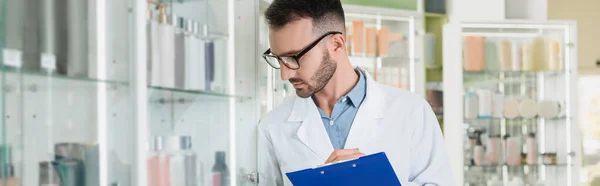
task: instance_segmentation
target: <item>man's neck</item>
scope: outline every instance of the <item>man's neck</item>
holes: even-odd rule
[[[313,97],[315,104],[324,111],[327,115],[331,115],[331,113],[336,102],[343,96],[349,93],[356,85],[359,77],[353,67],[352,67],[349,62],[338,66],[338,68],[332,77],[322,90],[316,93]]]

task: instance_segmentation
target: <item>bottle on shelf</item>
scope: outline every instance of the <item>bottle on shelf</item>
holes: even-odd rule
[[[364,49],[365,51],[365,36],[364,21],[355,20],[353,21],[352,22],[352,37],[353,35],[352,42],[352,55],[354,55],[361,56],[365,54]]]
[[[478,107],[479,103],[477,94],[473,92],[466,92],[465,97],[465,101],[464,106],[465,104],[464,115],[465,119],[476,119],[478,115]]]
[[[382,29],[378,30],[378,34],[377,38],[378,42],[377,41],[378,46],[377,48],[378,56],[387,56],[388,54],[390,41],[389,36],[389,30],[386,28],[380,28]]]
[[[463,55],[464,57],[464,71],[483,71],[484,69],[484,42],[485,38],[481,36],[465,36],[464,39]]]
[[[148,165],[148,184],[151,186],[171,186],[169,164],[169,159],[168,155],[164,150],[164,143],[163,145],[164,139],[160,136],[156,136],[153,140],[151,152],[150,156],[147,161]]]
[[[508,71],[512,70],[512,58],[513,60],[512,53],[512,44],[511,40],[505,39],[499,41],[498,46],[498,54],[499,66],[501,71]]]
[[[365,28],[366,44],[366,55],[369,56],[375,56],[376,54],[376,28],[368,27],[370,28]]]
[[[477,138],[477,141],[475,146],[474,147],[473,153],[474,153],[473,157],[475,165],[480,166],[484,165],[485,161],[484,155],[484,147],[481,141],[480,134],[479,134]]]
[[[484,43],[485,43],[484,47],[485,65],[485,70],[495,72],[493,71],[497,71],[500,69],[498,59],[498,51],[497,42],[488,38],[486,38]]]
[[[215,75],[216,64],[215,59],[215,42],[209,38],[209,30],[208,25],[204,24],[201,26],[202,34],[203,34],[204,48],[205,76],[205,90],[214,91],[216,90]]]
[[[526,143],[527,143],[527,155],[526,160],[527,158],[527,164],[532,165],[536,165],[537,163],[537,159],[538,153],[536,137],[534,133],[529,133],[528,136]]]
[[[436,38],[435,34],[431,33],[425,33],[424,37],[425,47],[425,53],[424,58],[425,66],[428,67],[433,67],[438,66],[436,59]]]
[[[198,167],[196,155],[192,149],[192,141],[190,136],[178,136],[172,139],[179,143],[177,148],[169,157],[169,167],[171,183],[172,186],[177,186],[175,185],[184,186],[197,186],[198,181],[197,176]]]
[[[507,147],[506,150],[506,157],[507,165],[512,166],[517,166],[521,165],[521,145],[518,138],[516,137],[509,137],[506,142]]]
[[[492,117],[495,118],[503,118],[503,114],[504,108],[503,110],[504,104],[504,95],[501,93],[496,92],[496,93],[493,94],[492,105]]]
[[[217,151],[215,154],[215,163],[212,168],[213,182],[213,186],[229,186],[229,171],[225,161],[226,157],[226,156],[225,152],[221,151]]]
[[[175,83],[175,88],[180,89],[185,89],[185,84],[186,54],[186,36],[189,29],[186,29],[187,20],[182,17],[178,17],[173,14],[171,19],[173,19],[175,29],[174,30],[174,72],[173,72]]]
[[[146,32],[148,44],[147,49],[147,80],[148,84],[152,86],[159,86],[159,78],[160,61],[159,56],[158,33],[158,23],[153,17],[152,11],[149,5],[148,10],[148,19],[146,28]]]
[[[522,67],[522,60],[523,52],[521,46],[521,42],[519,41],[514,40],[512,43],[511,50],[511,54],[512,60],[511,67],[512,71],[521,71]]]
[[[487,151],[486,160],[487,158],[487,163],[491,165],[498,165],[502,164],[500,162],[503,151],[502,150],[502,141],[500,135],[495,135],[490,137]]]
[[[159,22],[157,34],[158,36],[158,42],[159,56],[160,64],[156,70],[158,74],[158,80],[161,87],[170,88],[175,88],[175,80],[174,76],[175,68],[174,62],[175,58],[175,30],[177,19],[177,17],[174,13],[167,17],[166,9],[167,5],[163,3],[158,5],[159,11],[159,17],[158,15]]]
[[[561,57],[562,51],[561,53],[562,48],[560,42],[557,40],[549,40],[547,46],[547,59],[548,57],[547,62],[545,69],[551,71],[560,71],[562,68],[562,55]]]
[[[59,174],[56,169],[52,163],[53,162],[46,161],[44,162],[40,162],[39,165],[39,174],[38,181],[40,186],[47,185],[63,185],[60,179]]]
[[[206,87],[205,64],[205,48],[204,41],[201,39],[200,26],[197,22],[191,20],[187,20],[186,23],[185,48],[186,49],[185,56],[185,89],[192,90],[204,90]]]
[[[492,105],[493,101],[492,100],[493,96],[493,92],[491,90],[481,89],[482,90],[477,90],[478,106],[478,112],[477,117],[480,118],[491,118],[492,116],[492,110],[493,106]]]

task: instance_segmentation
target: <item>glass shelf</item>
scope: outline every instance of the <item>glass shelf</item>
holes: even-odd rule
[[[92,85],[104,83],[109,86],[109,88],[128,86],[129,82],[96,79],[87,77],[74,76],[70,76],[62,74],[41,72],[42,71],[22,70],[11,68],[2,68],[2,72],[5,73],[6,77],[11,77],[15,78],[20,75],[28,78],[32,78],[58,80],[53,82],[54,88],[74,88],[79,87],[84,88],[88,88]],[[167,92],[183,94],[188,95],[183,97],[200,96],[204,96],[222,98],[234,98],[241,101],[248,100],[252,100],[251,96],[232,95],[218,92],[197,90],[190,90],[152,86],[148,86],[149,91],[159,91],[163,95]],[[44,90],[46,81],[39,84],[32,84],[26,85],[26,89]],[[7,86],[3,88],[7,91],[10,91],[16,87],[11,86],[11,83],[7,82]],[[226,99],[216,99],[219,100],[228,100]]]
[[[240,100],[250,100],[253,98],[250,96],[232,95],[223,93],[210,91],[196,90],[188,90],[184,89],[170,88],[154,86],[148,86],[149,90],[150,91],[169,92],[174,93],[178,93],[183,95],[196,96],[200,95],[203,96],[207,96],[219,98],[234,98]]]
[[[58,80],[65,81],[65,85],[67,85],[71,87],[78,84],[69,84],[69,82],[79,82],[92,84],[105,83],[109,85],[121,86],[125,86],[130,84],[128,82],[109,80],[103,80],[86,77],[76,76],[70,76],[63,74],[59,74],[54,72],[50,73],[42,71],[27,70],[3,67],[1,71],[7,75],[5,76],[16,76],[20,75],[28,77],[32,77],[45,78],[54,79]]]
[[[527,164],[523,164],[521,165],[516,166],[502,165],[466,165],[465,167],[466,169],[479,168],[487,169],[494,168],[502,168],[506,167],[511,168],[516,168],[535,167],[567,167],[572,166],[574,165],[564,164],[539,164],[531,165]]]
[[[496,121],[503,121],[501,120],[510,121],[527,121],[540,119],[549,120],[564,120],[571,119],[563,115],[563,117],[551,118],[533,117],[535,118],[521,118],[521,117],[513,119],[503,118],[464,118],[464,122],[477,122]]]
[[[485,86],[491,84],[497,84],[501,83],[506,84],[531,84],[537,80],[539,75],[546,77],[563,77],[567,73],[564,71],[507,71],[465,71],[463,76],[465,87],[483,85],[481,86]]]

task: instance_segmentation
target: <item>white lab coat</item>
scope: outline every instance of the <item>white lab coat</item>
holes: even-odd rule
[[[437,120],[428,103],[421,97],[411,92],[383,85],[374,81],[367,73],[367,75],[367,90],[365,99],[359,109],[351,127],[345,147],[347,149],[357,148],[366,155],[381,152],[385,152],[403,186],[429,185],[444,186],[455,186],[452,175],[445,145]],[[287,99],[278,107],[266,115],[259,124],[258,160],[259,186],[292,186],[285,173],[311,168],[324,163],[334,150],[324,126],[316,105],[311,98],[300,98],[296,96]]]

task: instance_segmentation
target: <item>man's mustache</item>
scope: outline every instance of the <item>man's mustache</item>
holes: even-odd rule
[[[289,79],[289,82],[292,83],[300,83],[305,82],[303,80],[296,78],[293,78]]]

